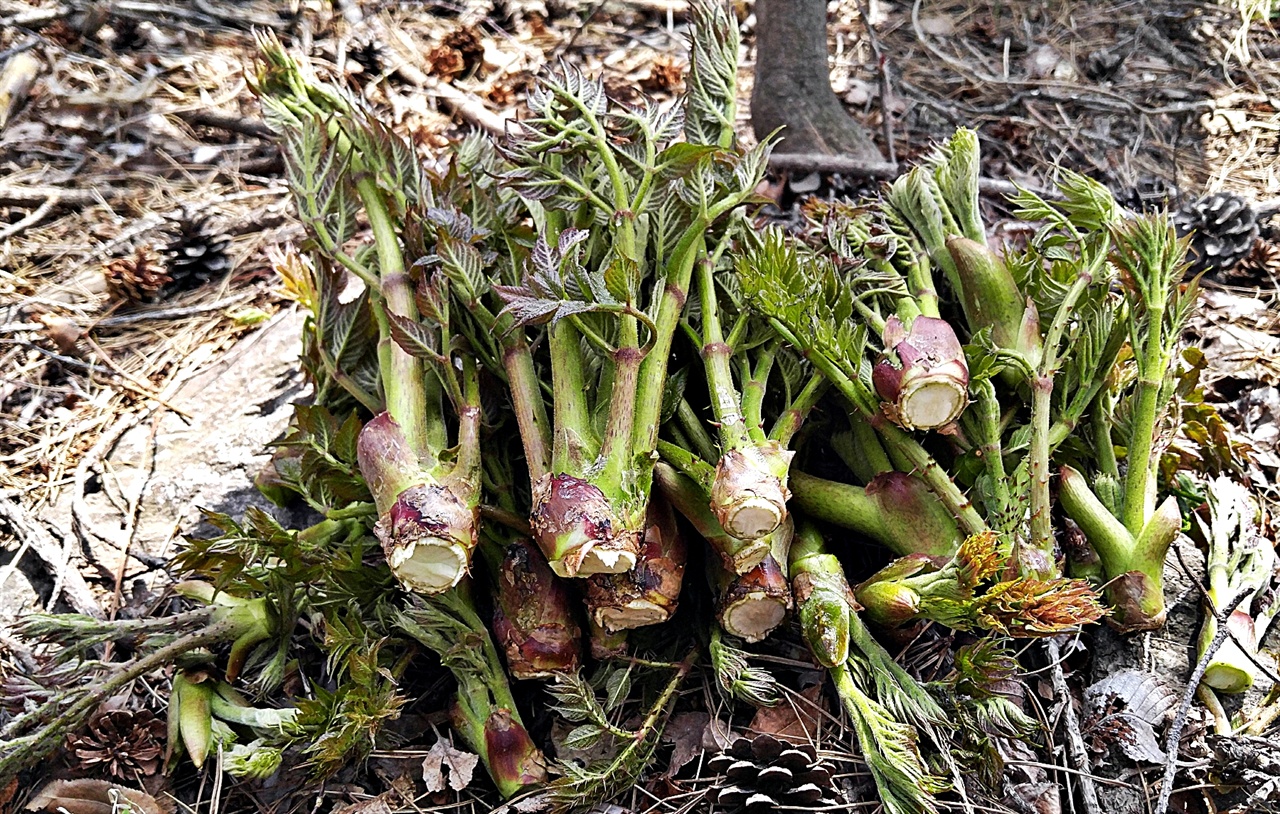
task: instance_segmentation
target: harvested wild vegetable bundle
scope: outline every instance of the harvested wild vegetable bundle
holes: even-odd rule
[[[977,193],[977,136],[965,129],[871,202],[807,202],[792,233],[749,220],[772,142],[745,150],[735,138],[738,29],[719,3],[694,1],[688,94],[673,106],[623,104],[569,65],[543,76],[503,139],[468,136],[432,167],[356,100],[264,35],[261,66],[249,78],[280,137],[306,253],[281,253],[276,264],[305,316],[303,363],[314,386],[259,483],[276,502],[300,498],[322,519],[296,532],[255,509],[243,525],[211,515],[222,536],[191,542],[175,564],[198,577],[177,589],[201,607],[154,623],[37,616],[26,629],[84,656],[101,642],[135,640],[139,658],[114,667],[108,688],[183,656],[171,694],[173,737],[198,765],[221,743],[246,776],[273,771],[294,747],[320,777],[373,754],[408,701],[424,649],[430,678],[452,698],[451,723],[505,798],[538,785],[553,809],[585,808],[626,790],[655,758],[665,724],[703,647],[723,699],[764,706],[781,700],[781,684],[753,663],[749,644],[786,633],[792,612],[814,662],[826,670],[887,812],[923,814],[975,764],[994,782],[1002,737],[1023,737],[1030,720],[991,687],[1016,672],[1004,640],[1066,633],[1106,616],[1121,630],[1153,629],[1164,618],[1160,568],[1182,518],[1156,467],[1178,387],[1176,346],[1195,288],[1182,283],[1182,244],[1163,216],[1130,216],[1097,183],[1065,172],[1053,203],[1025,191],[1014,198],[1018,218],[1039,225],[1023,246],[989,246]],[[1246,658],[1273,615],[1274,551],[1256,541],[1253,504],[1221,483],[1211,489],[1210,597],[1252,591],[1230,619],[1242,648],[1219,650],[1205,683],[1234,692],[1253,681]],[[84,668],[81,686],[4,726],[0,782],[45,753],[97,703]],[[985,637],[955,651],[952,677],[922,686],[879,645],[866,623],[890,629],[923,620]],[[852,586],[841,561],[860,540],[883,546],[895,559]],[[1064,512],[1089,544],[1064,576],[1054,522]],[[553,745],[523,724],[555,715],[573,726]],[[281,710],[268,705],[289,669],[306,689]],[[602,755],[595,763],[549,763],[550,746]],[[512,691],[512,680],[547,680],[552,702]],[[802,786],[786,799],[819,799]],[[666,624],[653,638],[632,630]],[[217,644],[225,654],[186,655]]]

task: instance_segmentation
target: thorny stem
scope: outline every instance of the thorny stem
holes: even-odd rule
[[[686,399],[682,398],[677,406],[676,417],[678,423],[690,442],[690,450],[705,461],[711,461],[717,458],[714,442],[696,412]]]
[[[58,745],[69,731],[78,726],[86,715],[106,699],[134,680],[154,670],[164,667],[190,651],[234,638],[242,632],[240,624],[233,620],[224,620],[182,637],[148,655],[130,662],[117,673],[95,685],[83,696],[36,733],[9,741],[5,746],[14,747],[0,759],[0,784],[6,783],[21,771],[50,754]],[[60,703],[60,699],[47,702],[45,707],[51,708]]]
[[[1063,298],[1044,341],[1042,358],[1032,382],[1031,439],[1029,452],[1030,486],[1030,532],[1029,547],[1041,555],[1034,564],[1019,560],[1020,567],[1032,566],[1040,578],[1050,578],[1056,575],[1049,485],[1051,402],[1062,337],[1073,315],[1075,304],[1094,280],[1091,268],[1081,272]]]
[[[1001,413],[994,386],[990,380],[985,380],[975,385],[978,407],[978,418],[982,429],[981,450],[984,463],[988,473],[998,512],[1002,515],[1008,512],[1012,505],[1004,464],[1000,427]]]

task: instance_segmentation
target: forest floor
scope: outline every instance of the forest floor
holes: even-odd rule
[[[255,32],[269,31],[345,80],[430,162],[446,144],[474,128],[501,134],[504,119],[518,117],[535,74],[562,59],[579,65],[621,98],[673,99],[683,91],[687,24],[682,0],[529,0],[394,2],[341,0],[234,0],[73,2],[0,0],[0,678],[38,658],[12,632],[12,623],[37,608],[67,609],[98,616],[141,616],[155,610],[171,580],[166,560],[187,534],[202,534],[200,507],[236,514],[262,502],[251,483],[306,388],[297,359],[301,318],[273,269],[281,247],[304,236],[291,216],[280,154],[245,79],[256,55]],[[909,165],[962,124],[982,134],[984,176],[1046,190],[1060,166],[1098,178],[1128,206],[1181,206],[1218,191],[1239,195],[1259,212],[1257,240],[1245,261],[1208,279],[1188,339],[1206,352],[1205,398],[1227,422],[1208,429],[1207,448],[1249,447],[1247,477],[1271,501],[1280,500],[1280,225],[1270,219],[1280,208],[1280,38],[1264,19],[1247,19],[1237,6],[1127,0],[1093,3],[840,0],[831,10],[832,82],[852,113],[872,130],[884,155]],[[1200,615],[1201,552],[1184,539],[1167,571],[1170,620],[1166,630],[1125,641],[1104,631],[1064,657],[1108,811],[1150,810],[1165,754],[1120,748],[1085,689],[1116,673],[1130,681],[1111,695],[1135,707],[1183,694]],[[481,789],[427,792],[420,767],[428,752],[408,747],[377,752],[368,763],[315,787],[300,773],[257,784],[187,770],[135,778],[156,799],[198,810],[372,814],[416,810],[489,810],[493,798]],[[1258,739],[1233,752],[1245,791],[1221,796],[1223,750],[1208,739],[1212,718],[1197,708],[1184,734],[1178,810],[1205,812],[1280,803],[1280,750]],[[617,805],[636,811],[690,811],[705,801],[701,754],[718,746],[717,709],[705,685],[670,725],[659,765]],[[1051,737],[1043,749],[1010,755],[1002,794],[982,802],[990,811],[1082,811],[1071,769]],[[831,759],[855,762],[812,672],[796,667],[793,703],[743,723],[755,731],[808,734]],[[784,219],[800,197],[875,190],[868,178],[791,170],[763,189]],[[1067,705],[1044,674],[1025,683],[1052,736]],[[751,2],[738,1],[745,36],[739,130],[750,141]],[[1255,723],[1277,713],[1266,678],[1227,710]],[[65,750],[47,777],[96,777]],[[39,784],[0,789],[0,808],[27,805]],[[447,718],[437,709],[414,709],[404,725],[431,729]],[[927,676],[932,653],[905,642],[903,660]],[[133,703],[164,709],[157,688],[140,685]],[[142,273],[167,263],[185,273],[164,284]],[[993,195],[986,202],[997,233],[1009,207]],[[775,653],[782,670],[797,665],[795,642]],[[1162,736],[1170,703],[1159,701],[1153,733]],[[851,767],[849,783],[865,782],[865,771]]]

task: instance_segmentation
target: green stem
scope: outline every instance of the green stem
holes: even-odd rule
[[[748,360],[743,362],[744,378],[742,397],[742,409],[748,432],[757,443],[767,440],[763,432],[763,403],[769,378],[781,343],[776,340],[771,342],[757,354],[756,362],[753,368]]]
[[[1051,402],[1061,340],[1072,318],[1075,305],[1093,280],[1092,269],[1082,271],[1064,297],[1045,338],[1042,358],[1032,382],[1031,439],[1029,452],[1030,486],[1030,532],[1029,547],[1040,554],[1033,565],[1041,579],[1056,576],[1049,485]]]
[[[696,412],[686,399],[682,398],[677,406],[676,419],[679,425],[690,441],[691,451],[703,460],[708,462],[717,460],[718,456],[714,441]]]
[[[888,536],[876,505],[862,487],[827,480],[793,470],[790,474],[789,485],[792,490],[794,506],[810,517],[856,531],[872,539],[879,540]]]
[[[624,478],[633,465],[631,445],[638,375],[643,359],[639,348],[623,345],[613,355],[614,376],[610,392],[609,413],[601,448],[601,455],[605,460],[603,472],[593,480],[607,495],[620,486]]]
[[[966,534],[976,534],[987,530],[987,525],[965,495],[927,451],[905,431],[895,425],[879,413],[877,397],[858,378],[849,376],[823,354],[813,351],[807,357],[844,397],[857,412],[877,430],[885,444],[900,455],[955,517]],[[797,348],[806,347],[777,319],[770,319],[770,323],[781,336]]]
[[[1119,468],[1111,432],[1112,424],[1110,393],[1108,389],[1099,399],[1092,414],[1092,420],[1094,439],[1094,450],[1100,471],[1114,479],[1116,483],[1120,482]]]
[[[552,471],[578,475],[586,464],[588,458],[595,458],[596,444],[586,392],[579,333],[569,320],[560,320],[548,330],[553,383],[555,387],[553,402],[554,435],[551,463]]]
[[[1001,412],[993,383],[989,379],[981,382],[974,387],[978,398],[978,418],[982,431],[981,450],[993,493],[996,512],[1003,517],[1010,511],[1012,504],[1003,458],[1001,438]]]
[[[1158,401],[1165,367],[1162,341],[1163,305],[1152,303],[1147,316],[1148,332],[1142,358],[1138,363],[1139,377],[1136,387],[1135,405],[1131,421],[1131,431],[1126,456],[1129,464],[1124,484],[1124,503],[1121,516],[1125,526],[1134,536],[1140,533],[1150,513],[1148,494],[1148,483],[1157,461],[1152,460],[1157,422],[1162,408]]]
[[[734,382],[730,365],[733,349],[725,343],[719,318],[713,271],[709,258],[702,258],[697,263],[697,280],[700,297],[703,334],[702,354],[712,410],[718,425],[718,432],[722,454],[729,451],[743,449],[753,444],[748,434],[740,396]]]
[[[657,441],[662,402],[674,332],[685,306],[690,282],[697,259],[705,250],[705,229],[708,222],[700,219],[695,225],[686,230],[668,265],[664,288],[657,311],[654,343],[641,364],[636,400],[635,421],[633,427],[633,449],[637,454],[654,449]]]
[[[387,410],[403,429],[412,448],[420,457],[434,459],[435,452],[448,446],[446,429],[439,411],[429,410],[428,403],[439,403],[440,387],[436,377],[425,375],[423,362],[402,350],[390,336],[389,324],[385,314],[378,314],[380,337],[378,352],[381,379]],[[418,316],[411,285],[405,272],[403,256],[395,226],[375,180],[368,175],[357,181],[356,187],[365,209],[375,243],[381,279],[380,295],[386,309],[415,322]],[[379,310],[375,301],[375,312]]]
[[[818,402],[829,385],[828,381],[819,373],[814,373],[806,383],[804,387],[777,419],[768,437],[786,448],[794,436],[801,428],[809,413]]]
[[[507,374],[513,408],[517,422],[531,481],[535,482],[548,472],[551,464],[551,440],[549,423],[538,374],[529,348],[521,329],[515,329],[508,332],[503,339],[503,365]]]

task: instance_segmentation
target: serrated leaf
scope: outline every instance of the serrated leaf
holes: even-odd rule
[[[638,263],[634,259],[615,255],[612,261],[604,273],[603,278],[605,288],[612,297],[620,302],[634,303],[637,293],[640,272]]]
[[[441,355],[436,348],[437,336],[431,329],[413,320],[388,310],[386,314],[389,323],[391,336],[398,346],[406,353],[416,358],[435,360]]]
[[[656,164],[661,170],[660,177],[666,179],[677,178],[692,170],[703,158],[714,154],[719,150],[718,146],[703,144],[695,144],[687,142],[680,142],[669,146],[659,153],[656,159]]]
[[[599,743],[605,735],[605,731],[594,724],[584,724],[573,729],[564,738],[563,745],[566,749],[576,751],[583,751],[591,749]]]
[[[631,670],[629,666],[626,668],[617,670],[609,676],[605,686],[606,700],[604,705],[606,710],[614,710],[629,697],[631,688]]]

